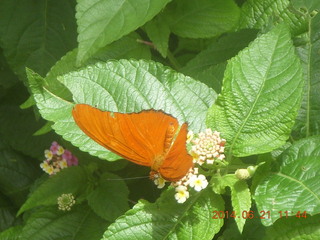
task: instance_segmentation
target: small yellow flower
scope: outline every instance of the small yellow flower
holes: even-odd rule
[[[47,161],[44,161],[44,162],[40,164],[40,166],[43,170],[45,172],[49,174],[50,175],[52,175],[54,173],[54,169],[52,165],[51,167],[50,163],[49,165]]]
[[[157,184],[157,188],[161,189],[162,188],[166,185],[165,184],[166,180],[160,176],[160,174],[156,175],[155,176],[154,182],[156,186]]]
[[[59,146],[57,150],[57,155],[61,156],[64,152],[64,148],[61,146]]]
[[[189,197],[189,192],[187,191],[187,187],[183,186],[179,185],[181,186],[179,186],[174,190],[178,193],[175,194],[175,199],[176,199],[178,203],[184,203]]]
[[[49,164],[45,161],[41,163],[40,166],[44,171],[48,166]]]
[[[64,160],[59,161],[59,166],[62,170],[63,169],[68,167],[67,161],[63,159]]]
[[[45,150],[44,154],[47,160],[51,160],[53,156],[53,153],[49,150]]]

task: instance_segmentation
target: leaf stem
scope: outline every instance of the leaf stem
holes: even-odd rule
[[[145,44],[146,45],[154,49],[156,49],[155,45],[151,42],[139,39],[135,40],[139,43]]]

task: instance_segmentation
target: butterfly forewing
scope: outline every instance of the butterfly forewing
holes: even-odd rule
[[[134,159],[137,164],[149,166],[148,162],[142,157],[147,154],[143,152],[136,152],[124,144],[126,140],[122,132],[121,132],[119,123],[111,112],[104,112],[96,108],[83,104],[77,104],[74,108],[72,112],[74,120],[83,132],[95,141],[104,147],[122,157],[127,158]]]
[[[166,135],[166,130],[169,124],[172,124],[176,130],[178,127],[178,122],[175,118],[160,111],[153,110],[143,111],[139,113],[132,113],[128,114],[118,113],[112,113],[107,111],[103,111],[85,104],[77,104],[72,111],[73,116],[77,124],[88,136],[101,145],[120,156],[140,165],[151,166],[154,157],[164,152],[164,143]]]

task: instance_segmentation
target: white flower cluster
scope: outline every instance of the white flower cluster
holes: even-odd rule
[[[199,133],[199,137],[191,141],[194,145],[192,147],[191,152],[190,152],[194,159],[194,163],[201,165],[206,162],[208,164],[213,164],[215,160],[222,160],[225,158],[224,151],[224,147],[226,140],[220,137],[220,133],[216,131],[212,132],[212,130],[210,129],[206,129],[204,133],[203,132]]]
[[[191,168],[189,171],[183,178],[176,182],[172,182],[171,185],[175,187],[176,192],[175,197],[178,203],[183,203],[189,198],[189,194],[188,187],[194,188],[194,190],[199,191],[207,187],[208,183],[204,175],[200,174],[199,176],[198,173],[198,168]],[[163,188],[165,185],[166,180],[162,178],[160,174],[159,173],[154,176],[155,177],[154,182],[158,187],[159,188]]]
[[[72,206],[75,204],[75,200],[74,196],[70,193],[66,194],[63,194],[59,197],[58,197],[57,201],[58,205],[58,209],[64,211],[70,211]]]
[[[207,187],[208,183],[204,175],[200,174],[199,176],[198,173],[198,168],[191,168],[187,174],[183,178],[176,182],[172,182],[171,185],[175,187],[176,192],[175,197],[178,203],[184,203],[189,197],[188,187],[194,188],[194,190],[199,191]]]

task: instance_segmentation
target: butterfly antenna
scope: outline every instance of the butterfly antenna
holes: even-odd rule
[[[104,180],[113,181],[127,180],[142,179],[149,178],[149,176],[141,176],[139,177],[124,178],[118,178],[120,179],[114,178],[110,178]]]

